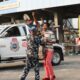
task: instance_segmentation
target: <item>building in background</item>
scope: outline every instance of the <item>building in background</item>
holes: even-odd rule
[[[56,30],[57,39],[60,39],[58,40],[63,41],[64,37],[63,36],[63,19],[70,18],[77,18],[80,12],[80,0],[0,0],[1,1],[0,4],[0,24],[8,22],[6,23],[8,23],[12,21],[18,20],[22,20],[23,18],[23,14],[27,13],[28,15],[29,13],[30,17],[32,17],[31,14],[32,11],[36,11],[38,15],[39,16],[37,16],[39,20],[41,16],[44,16],[48,19],[52,19],[54,21]]]

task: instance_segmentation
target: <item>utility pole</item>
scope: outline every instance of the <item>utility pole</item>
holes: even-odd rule
[[[58,15],[55,11],[54,16],[54,22],[55,26],[54,26],[56,29],[56,35],[58,41],[59,39],[59,30],[58,19]]]

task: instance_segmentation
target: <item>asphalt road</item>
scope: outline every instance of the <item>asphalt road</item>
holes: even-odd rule
[[[56,80],[80,80],[80,55],[76,56],[66,56],[64,61],[58,66],[56,66],[54,67],[56,78]],[[0,80],[20,80],[20,77],[22,73],[24,65],[26,65],[24,63],[19,61],[20,62],[6,63],[8,64],[4,63],[1,63],[0,66]],[[34,80],[34,71],[32,68],[30,72],[28,75],[26,80]],[[42,80],[43,76],[44,78],[44,73],[45,73],[42,64],[40,67],[40,72],[41,80]]]

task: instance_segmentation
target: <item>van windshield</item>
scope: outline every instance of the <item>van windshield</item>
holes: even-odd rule
[[[2,33],[10,27],[5,27],[7,28],[0,28],[0,35]]]

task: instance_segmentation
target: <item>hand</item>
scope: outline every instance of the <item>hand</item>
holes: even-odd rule
[[[32,16],[35,16],[35,12],[32,12]]]
[[[47,38],[45,37],[43,37],[44,42],[47,42]]]
[[[43,37],[45,32],[43,30],[42,29],[41,34]]]

